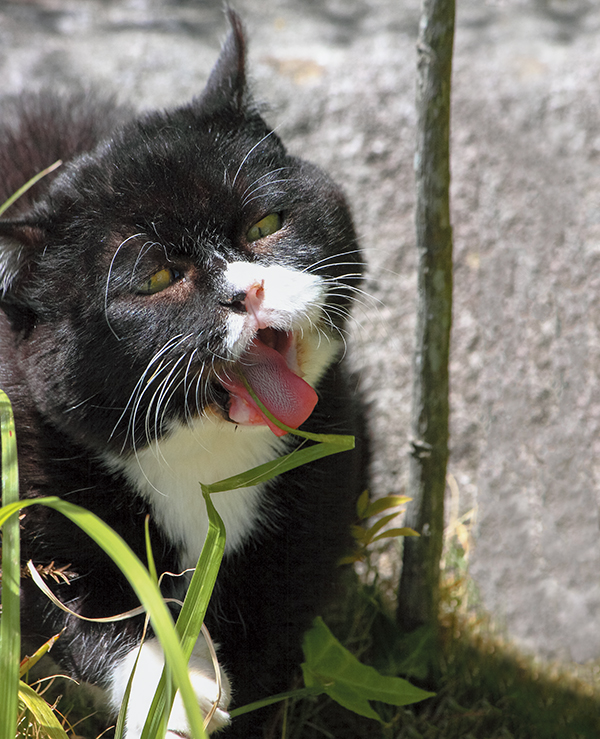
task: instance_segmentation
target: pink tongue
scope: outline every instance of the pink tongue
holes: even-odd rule
[[[318,400],[317,394],[311,386],[289,369],[283,355],[263,342],[256,336],[240,360],[239,364],[248,383],[264,405],[276,418],[291,428],[297,428],[310,416]],[[270,421],[262,412],[251,396],[240,378],[232,373],[226,376],[221,382],[231,395],[229,414],[231,420],[244,425],[267,425],[278,437],[287,433]]]

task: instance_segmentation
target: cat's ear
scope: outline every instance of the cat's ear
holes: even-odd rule
[[[203,91],[193,102],[194,107],[209,115],[221,111],[226,111],[241,114],[247,106],[246,61],[246,46],[243,26],[240,18],[233,10],[228,9],[228,17],[232,29],[227,38]]]
[[[20,286],[32,267],[35,253],[38,252],[44,241],[44,229],[38,222],[26,217],[15,219],[0,220],[0,301],[19,302]]]

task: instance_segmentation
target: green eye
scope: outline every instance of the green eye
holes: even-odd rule
[[[148,279],[142,283],[137,288],[137,293],[145,295],[153,295],[166,289],[178,279],[179,279],[180,275],[176,270],[169,268],[165,268],[155,273]]]
[[[253,242],[270,235],[280,230],[282,223],[281,215],[278,213],[271,213],[259,221],[250,228],[246,235],[248,242]]]

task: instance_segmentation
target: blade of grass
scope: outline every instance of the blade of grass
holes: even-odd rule
[[[62,164],[62,160],[58,160],[51,165],[37,174],[29,180],[1,205],[0,206],[0,216],[15,202],[26,192],[41,179],[56,169]]]
[[[204,493],[214,493],[237,489],[265,482],[285,472],[326,456],[353,449],[355,445],[355,437],[348,435],[326,434],[316,434],[288,427],[276,418],[263,404],[242,374],[239,374],[249,392],[260,409],[274,424],[291,434],[317,443],[311,446],[297,449],[290,453],[240,474],[208,485],[201,484]]]
[[[317,687],[305,687],[273,695],[267,698],[250,703],[232,710],[230,714],[232,718],[245,714],[287,699],[296,699],[319,695],[326,691],[318,685]]]
[[[193,735],[199,739],[204,739],[203,719],[188,675],[187,660],[183,654],[169,613],[157,585],[139,560],[120,537],[96,517],[90,518],[88,512],[61,501],[52,505],[74,521],[112,556],[128,579],[141,601],[147,608],[156,635],[159,639],[172,673],[176,685],[180,692],[185,705]]]
[[[20,656],[20,602],[19,597],[20,575],[19,523],[18,507],[3,527],[2,552],[2,589],[1,593],[2,613],[0,620],[0,692],[0,739],[14,739],[17,717]],[[0,421],[2,505],[18,505],[19,491],[15,425],[10,401],[4,392],[0,390]]]
[[[33,715],[38,726],[41,731],[39,735],[47,739],[68,739],[68,736],[56,717],[51,706],[46,702],[42,696],[25,683],[21,683],[19,691],[19,699]],[[15,738],[15,727],[12,732],[11,739]]]
[[[124,736],[126,721],[127,707],[128,705],[134,678],[141,652],[139,650],[125,689],[121,705],[115,726],[114,739],[120,739]]]
[[[21,661],[19,669],[19,675],[21,679],[27,672],[33,668],[42,657],[50,651],[54,644],[60,636],[60,633],[52,637],[39,648],[35,652],[32,656],[26,657]]]
[[[147,568],[153,580],[158,583],[158,576],[153,555],[150,536],[150,516],[147,514],[145,521],[145,538],[146,546]]]
[[[124,692],[122,701],[115,727],[115,731],[114,735],[115,739],[120,739],[124,736],[127,712],[129,701],[134,679],[141,653],[141,645],[140,647]],[[153,555],[150,536],[150,516],[147,515],[145,521],[145,536],[147,564],[150,575],[153,581],[160,585]],[[145,628],[142,642],[145,638],[146,629]]]
[[[207,485],[201,483],[202,491],[209,494],[237,489],[265,482],[287,471],[316,460],[320,458],[354,448],[354,436],[338,436],[335,442],[324,442],[299,449],[276,459],[251,469],[241,474]]]
[[[210,495],[204,494],[209,520],[209,526],[207,536],[196,568],[192,577],[176,627],[181,639],[182,647],[186,655],[191,652],[200,632],[220,567],[224,551],[226,539],[225,526],[212,502]]]
[[[56,497],[23,500],[0,508],[0,526],[21,507],[37,504],[46,505],[62,513],[89,535],[114,560],[128,580],[136,594],[148,611],[156,635],[171,666],[175,682],[179,689],[187,711],[194,739],[205,739],[202,716],[187,672],[187,661],[183,655],[171,616],[163,600],[159,589],[139,559],[133,553],[121,537],[96,516],[80,507]],[[14,739],[14,725],[12,735],[6,735],[6,739]],[[18,669],[18,656],[16,663]]]
[[[194,646],[199,637],[210,598],[212,594],[224,552],[226,537],[224,523],[216,510],[208,493],[203,492],[208,514],[209,524],[207,535],[196,567],[187,591],[186,596],[176,626],[181,642],[182,649],[187,659],[190,657]],[[171,706],[175,691],[171,690],[171,700],[167,702],[167,672],[165,667],[155,694],[142,735],[142,739],[153,736],[153,732],[158,729],[158,717],[164,713],[167,705]]]

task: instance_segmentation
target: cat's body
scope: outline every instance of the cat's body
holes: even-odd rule
[[[23,98],[0,135],[0,202],[58,157],[66,163],[14,204],[0,224],[0,384],[13,403],[16,420],[22,497],[57,495],[99,514],[145,560],[144,520],[149,513],[151,541],[158,572],[178,572],[195,565],[208,525],[199,482],[210,483],[268,461],[298,445],[297,437],[275,435],[246,394],[235,370],[242,367],[251,386],[281,420],[316,432],[358,433],[357,413],[338,362],[351,291],[361,271],[352,224],[341,191],[315,167],[289,156],[246,98],[243,40],[239,21],[232,15],[233,31],[201,97],[178,109],[131,119],[112,104],[84,96]],[[359,451],[314,462],[257,487],[212,496],[227,528],[227,550],[206,620],[226,676],[224,693],[210,729],[225,725],[230,691],[236,706],[286,688],[298,657],[301,636],[332,589],[338,559],[349,543],[349,527],[361,481]],[[43,567],[66,568],[69,583],[49,583],[62,601],[87,617],[111,616],[138,606],[135,596],[120,573],[87,537],[57,513],[37,505],[28,509],[22,523],[23,558]],[[142,618],[97,625],[68,616],[51,604],[30,580],[23,580],[23,634],[39,643],[66,627],[53,652],[61,667],[78,679],[101,685],[117,708],[140,640]],[[163,659],[152,637],[144,647],[130,703],[127,737],[138,737]],[[190,674],[204,712],[217,693],[210,659],[201,639],[190,662]],[[259,715],[249,723],[232,723],[231,736],[259,737]],[[187,580],[166,577],[164,595],[182,599]],[[173,736],[186,734],[187,722],[177,703],[169,725]]]

